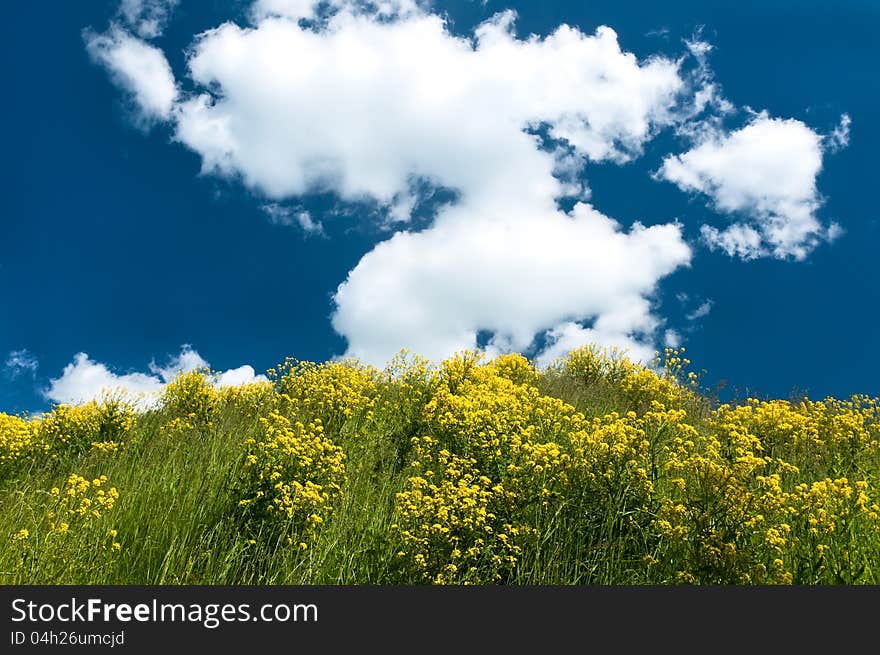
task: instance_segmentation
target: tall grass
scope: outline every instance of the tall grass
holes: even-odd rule
[[[418,359],[399,358],[382,372],[353,362],[314,364],[289,361],[273,372],[271,383],[218,391],[205,371],[182,375],[147,412],[117,405],[115,410],[65,408],[68,423],[52,424],[59,408],[39,419],[6,417],[0,428],[0,576],[1,584],[420,584],[425,582],[515,584],[609,584],[880,583],[880,411],[877,399],[771,401],[722,406],[699,389],[679,353],[669,353],[652,368],[633,365],[617,354],[585,349],[542,371],[514,355],[490,363],[475,355],[459,356],[435,368]],[[274,414],[309,434],[320,424],[315,453],[294,455],[289,441],[272,443],[267,427]],[[314,484],[314,503],[298,515],[301,499],[272,497],[275,481],[258,477],[274,469],[283,483],[288,470]],[[310,471],[333,446],[344,452],[344,475],[338,495]],[[99,483],[60,501],[69,492],[71,474]],[[96,505],[97,493],[114,487],[120,496],[109,508]],[[92,499],[85,512],[78,513],[80,498]]]

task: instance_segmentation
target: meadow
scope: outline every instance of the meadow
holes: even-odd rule
[[[780,400],[749,398],[723,404],[704,389],[681,350],[666,350],[649,366],[633,364],[618,352],[585,347],[542,369],[515,353],[491,359],[480,353],[465,352],[436,365],[404,352],[381,370],[348,360],[322,363],[288,360],[269,372],[268,381],[233,387],[216,387],[210,370],[181,373],[150,406],[117,390],[81,406],[58,405],[39,417],[0,414],[0,584],[376,584],[605,585],[880,584],[880,399],[867,397]]]

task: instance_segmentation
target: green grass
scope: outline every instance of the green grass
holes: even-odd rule
[[[254,413],[234,402],[213,408],[210,421],[172,432],[161,428],[186,410],[172,403],[138,415],[118,453],[61,449],[5,469],[0,483],[0,584],[174,584],[259,585],[286,584],[418,584],[428,580],[397,554],[405,547],[393,525],[402,522],[396,507],[397,494],[406,490],[412,472],[412,439],[438,431],[424,410],[444,376],[416,375],[409,387],[379,375],[369,393],[375,414],[360,409],[348,417],[327,414],[327,437],[345,450],[346,477],[339,501],[303,551],[285,539],[297,526],[280,527],[277,520],[250,516],[239,506],[248,485],[246,440],[262,438],[259,416],[283,405],[293,419],[312,419],[301,403],[279,402],[284,377],[275,380],[275,390]],[[763,528],[745,529],[738,508],[717,504],[735,487],[710,489],[710,497],[674,496],[671,473],[649,470],[653,491],[634,489],[624,469],[609,483],[570,475],[565,490],[546,506],[525,503],[506,509],[511,519],[533,527],[532,535],[523,540],[515,566],[507,567],[500,576],[473,579],[508,584],[666,584],[684,580],[682,570],[701,583],[749,581],[740,575],[776,558],[763,541]],[[841,513],[833,534],[822,534],[829,550],[816,560],[807,523],[795,529],[782,557],[794,583],[880,583],[880,529],[865,513]],[[588,419],[633,410],[641,421],[648,408],[613,374],[586,379],[567,367],[540,372],[534,383],[542,395],[560,398]],[[828,460],[803,447],[777,451],[800,470],[781,481],[786,490],[839,475],[868,482],[869,503],[876,502],[880,468],[876,411],[873,421],[863,422],[866,440]],[[45,528],[53,500],[47,490],[63,486],[72,472],[91,479],[104,474],[121,495],[115,506],[100,517],[60,535]],[[682,392],[678,404],[698,434],[712,435],[716,401],[694,390]],[[676,542],[655,527],[665,501],[672,499],[687,506],[690,541]],[[661,451],[667,455],[676,435],[665,427],[645,431],[647,461]],[[736,545],[737,555],[721,563],[706,561],[711,536]],[[734,489],[759,489],[758,471]],[[573,448],[573,437],[560,434],[553,437],[566,448]],[[696,489],[699,471],[693,469],[687,487]],[[27,540],[13,537],[27,529]],[[747,497],[764,502],[756,491]]]

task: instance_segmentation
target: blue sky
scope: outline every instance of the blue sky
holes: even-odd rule
[[[105,3],[16,4],[1,29],[11,90],[1,111],[7,126],[3,184],[0,286],[7,308],[0,319],[0,410],[40,411],[52,402],[84,399],[106,380],[146,390],[158,387],[178,368],[206,362],[235,381],[248,379],[288,357],[322,360],[348,353],[379,363],[401,346],[436,356],[473,342],[497,352],[515,349],[546,360],[590,339],[644,353],[667,343],[682,343],[710,386],[724,381],[726,393],[786,396],[796,388],[812,397],[878,394],[880,278],[874,261],[880,230],[873,195],[876,153],[880,8],[873,2],[603,2],[440,2],[420,6],[396,0],[383,12],[341,0],[314,12],[306,0],[203,3],[129,0]]]

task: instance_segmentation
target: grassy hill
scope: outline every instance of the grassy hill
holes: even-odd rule
[[[182,374],[145,410],[119,392],[79,407],[59,406],[38,418],[0,414],[0,584],[772,584],[880,584],[880,399],[864,397],[796,401],[747,399],[737,404],[718,404],[703,392],[680,351],[669,350],[651,367],[635,365],[617,354],[586,347],[540,371],[518,354],[488,360],[477,353],[464,353],[435,366],[403,353],[381,371],[351,361],[316,363],[289,360],[271,372],[269,382],[217,389],[209,370]]]

